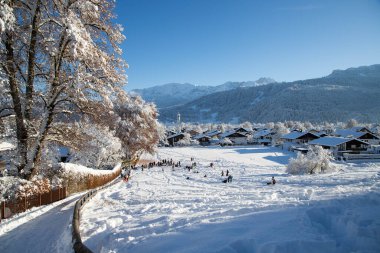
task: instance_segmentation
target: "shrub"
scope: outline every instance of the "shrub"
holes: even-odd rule
[[[291,158],[287,167],[287,172],[291,174],[307,174],[322,173],[328,171],[334,170],[334,166],[330,163],[333,159],[330,151],[326,150],[319,146],[310,146],[306,155],[302,154],[303,153],[298,153],[296,158]]]

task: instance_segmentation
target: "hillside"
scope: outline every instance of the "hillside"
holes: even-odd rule
[[[180,106],[160,110],[160,120],[166,122],[174,121],[179,111],[184,122],[240,122],[249,121],[260,122],[294,120],[318,122],[323,121],[345,121],[351,118],[366,122],[380,122],[380,64],[364,67],[352,68],[345,70],[336,70],[326,77],[283,83],[274,83],[263,86],[245,87],[226,91],[218,92],[204,96]]]
[[[141,95],[143,99],[147,101],[156,103],[158,108],[164,108],[182,105],[186,103],[199,98],[203,96],[218,92],[230,90],[243,87],[252,87],[264,85],[275,82],[275,80],[268,78],[261,78],[255,81],[239,82],[227,82],[223,84],[216,86],[198,86],[191,84],[186,83],[186,84],[173,83],[156,86],[144,89],[136,89],[131,92]]]

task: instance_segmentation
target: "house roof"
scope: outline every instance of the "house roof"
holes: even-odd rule
[[[242,127],[238,127],[238,128],[233,129],[237,131],[237,132],[240,131],[247,132],[248,133],[253,131],[247,128]]]
[[[166,138],[169,139],[174,138],[185,134],[181,133],[177,133],[172,135],[171,135]]]
[[[354,139],[356,138],[352,138],[334,137],[329,136],[327,137],[322,137],[309,142],[309,144],[314,145],[318,145],[331,147],[335,147],[339,145],[350,141],[355,140],[364,144],[369,145],[369,144],[360,140]]]
[[[349,129],[339,129],[334,132],[335,135],[347,138],[359,138],[364,135],[366,134],[366,132],[362,132],[356,131]]]
[[[253,137],[256,138],[263,137],[268,135],[271,134],[271,131],[267,129],[266,129],[259,131],[254,134]]]
[[[204,134],[199,134],[195,136],[194,135],[193,139],[198,139],[205,138],[209,139],[212,138]]]
[[[305,135],[309,134],[315,136],[317,138],[319,138],[319,136],[315,134],[308,132],[303,132],[293,131],[293,132],[286,134],[281,137],[284,139],[290,139],[292,140],[297,139]]]
[[[219,130],[216,130],[212,131],[204,133],[206,135],[210,137],[212,137],[221,133]]]
[[[346,130],[349,130],[359,132],[364,132],[362,131],[367,132],[371,132],[368,128],[360,126],[355,126],[357,127],[353,127],[349,129]]]
[[[235,134],[235,135],[239,135],[239,137],[247,137],[247,136],[238,132],[234,130],[229,130],[231,131],[228,131],[222,134],[220,138],[223,139],[223,138],[228,137]]]

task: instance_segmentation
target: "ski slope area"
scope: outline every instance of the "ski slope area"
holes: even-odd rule
[[[0,224],[0,252],[14,253],[21,252],[28,252],[32,253],[37,252],[44,252],[49,253],[53,252],[62,253],[73,253],[71,239],[72,241],[71,226],[73,210],[75,203],[79,198],[81,194],[76,194],[67,198],[49,205],[33,208],[23,213],[18,214],[11,218],[6,220],[2,220]]]
[[[225,253],[240,252],[279,252],[286,253],[309,252],[380,252],[380,164],[373,163],[351,164],[337,164],[338,171],[330,174],[292,176],[285,172],[287,161],[293,154],[269,147],[251,147],[163,148],[159,150],[157,158],[181,161],[182,168],[161,167],[132,171],[132,178],[128,183],[120,182],[100,192],[86,205],[81,220],[81,234],[85,244],[96,252],[221,252]],[[221,170],[228,170],[233,176],[233,183],[222,183]],[[192,156],[197,164],[197,168],[190,172],[183,167],[190,164]],[[265,184],[274,175],[278,184],[269,186]],[[209,163],[214,162],[214,168],[210,168]]]

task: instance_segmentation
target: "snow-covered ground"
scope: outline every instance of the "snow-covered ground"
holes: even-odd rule
[[[190,172],[182,167],[173,170],[169,167],[133,171],[131,180],[127,183],[121,182],[97,194],[86,207],[81,218],[81,232],[84,243],[96,252],[240,252],[280,252],[284,253],[309,252],[380,252],[380,164],[373,163],[351,164],[337,164],[339,171],[328,174],[291,176],[284,172],[288,159],[293,155],[274,148],[252,147],[162,148],[157,156],[160,159],[171,158],[176,161],[181,161],[182,166],[191,164],[190,158],[194,156],[198,173]],[[233,176],[233,183],[222,183],[221,171],[228,169]],[[272,186],[265,185],[273,175],[279,184]],[[209,167],[210,162],[214,163],[214,168]]]

